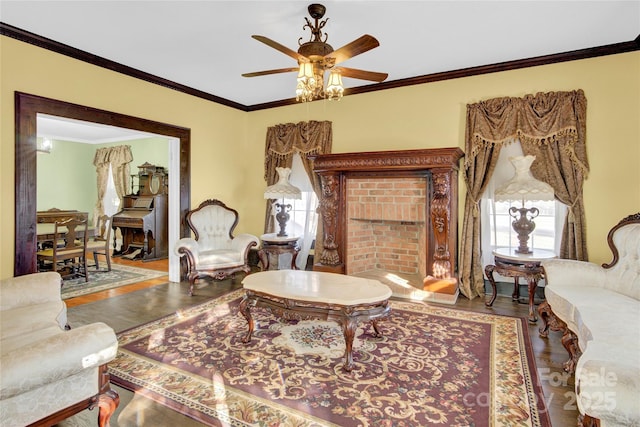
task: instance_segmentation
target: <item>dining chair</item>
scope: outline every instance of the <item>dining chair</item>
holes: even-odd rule
[[[86,282],[88,282],[87,261],[86,262],[87,248],[88,228],[86,219],[80,219],[72,218],[62,221],[56,221],[54,231],[54,242],[64,242],[64,245],[53,245],[53,247],[36,252],[38,262],[42,267],[47,268],[47,263],[50,264],[50,270],[57,272],[61,272],[66,269],[71,270],[67,276],[74,274],[78,274],[82,268]]]
[[[111,217],[105,214],[98,217],[96,228],[96,234],[87,241],[87,254],[93,254],[94,261],[96,270],[99,270],[99,266],[98,255],[103,255],[106,259],[107,267],[107,271],[111,271],[110,247],[109,243],[111,234]]]

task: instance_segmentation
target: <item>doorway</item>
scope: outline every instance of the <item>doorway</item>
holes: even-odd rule
[[[190,129],[117,113],[24,93],[16,92],[15,96],[16,116],[15,185],[15,249],[14,272],[15,276],[37,272],[36,252],[37,248],[36,217],[37,205],[37,157],[36,153],[37,137],[37,115],[41,114],[79,120],[167,136],[174,141],[172,155],[170,153],[170,167],[176,167],[180,174],[173,174],[176,180],[169,203],[170,235],[172,226],[179,231],[173,235],[186,236],[189,232],[183,220],[190,206]],[[169,260],[170,280],[179,279],[179,261],[177,257]]]

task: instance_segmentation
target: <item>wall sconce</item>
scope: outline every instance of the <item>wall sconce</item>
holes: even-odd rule
[[[49,138],[45,137],[40,140],[39,138],[37,141],[37,145],[36,150],[37,152],[49,154],[51,152],[52,146],[52,140]]]

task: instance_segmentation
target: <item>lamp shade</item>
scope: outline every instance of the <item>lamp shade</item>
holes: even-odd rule
[[[277,199],[281,198],[292,199],[300,199],[302,198],[300,189],[290,184],[289,179],[291,172],[290,168],[277,167],[276,170],[279,176],[279,180],[276,184],[267,187],[264,194],[264,199]]]
[[[326,90],[326,95],[329,100],[339,100],[343,97],[344,89],[340,72],[336,71],[332,71],[329,76],[328,82]]]
[[[526,156],[518,156],[509,158],[515,170],[515,175],[502,186],[495,191],[495,201],[514,201],[518,200],[543,201],[550,201],[554,200],[554,192],[552,187],[548,184],[534,178],[530,170],[531,165],[535,159],[535,156],[530,155]]]

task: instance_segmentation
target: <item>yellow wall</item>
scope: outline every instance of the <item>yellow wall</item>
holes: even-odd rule
[[[622,54],[452,80],[346,97],[339,102],[327,101],[291,106],[251,113],[248,137],[250,145],[263,143],[266,127],[277,123],[307,120],[333,120],[333,152],[348,152],[459,146],[464,150],[465,117],[467,104],[502,96],[522,96],[531,93],[583,89],[587,98],[587,147],[591,171],[584,188],[587,226],[587,243],[591,261],[598,263],[609,262],[611,256],[605,239],[609,229],[625,216],[640,211],[640,52]],[[460,207],[463,202],[464,185],[462,183]]]
[[[347,97],[338,103],[326,101],[245,113],[96,67],[7,38],[3,36],[0,40],[1,56],[1,113],[0,150],[2,206],[0,210],[0,231],[3,237],[0,247],[0,278],[9,277],[13,271],[14,175],[14,127],[13,92],[20,91],[190,128],[192,133],[192,206],[207,198],[217,197],[239,210],[241,217],[238,231],[261,235],[263,224],[263,154],[266,128],[274,124],[307,120],[329,120],[333,122],[333,152],[369,151],[459,146],[464,148],[465,104],[502,96],[521,96],[529,93],[583,89],[587,98],[587,143],[591,172],[584,189],[587,218],[587,241],[592,261],[599,263],[611,260],[605,241],[607,231],[624,216],[640,210],[640,52],[636,52],[420,85]]]
[[[250,151],[245,146],[246,113],[97,67],[3,36],[0,39],[0,191],[2,195],[0,211],[0,278],[10,277],[13,272],[14,252],[14,92],[19,91],[184,127],[191,129],[192,152],[191,166],[194,173],[191,180],[192,200],[195,204],[207,198],[219,198],[242,211],[246,211],[243,201],[245,197],[261,198],[259,184],[249,185],[243,173],[245,153]],[[248,231],[244,222],[238,226],[239,232]]]

